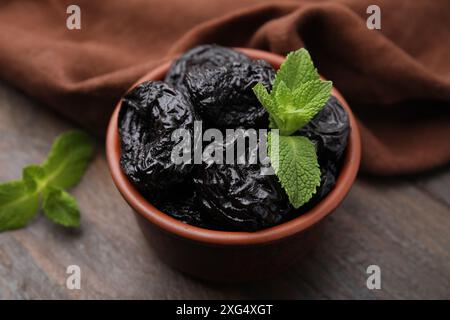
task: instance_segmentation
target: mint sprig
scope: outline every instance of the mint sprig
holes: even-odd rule
[[[67,227],[77,227],[80,223],[80,216],[78,207],[74,198],[63,189],[70,188],[80,181],[93,154],[93,145],[88,135],[79,131],[71,131],[58,136],[54,142],[47,158],[41,165],[29,165],[23,169],[22,180],[12,181],[0,184],[0,231],[15,229],[23,227],[38,213],[41,201],[45,216],[54,222]]]
[[[332,81],[322,81],[306,49],[300,49],[287,55],[286,59],[277,72],[271,92],[267,91],[263,84],[259,83],[252,88],[256,96],[269,113],[270,127],[279,130],[279,135],[276,140],[269,138],[269,154],[272,165],[279,180],[286,192],[292,205],[297,208],[310,201],[321,181],[320,170],[314,145],[307,137],[299,136],[290,136],[309,122],[325,105],[331,95]],[[275,140],[277,145],[273,145]]]

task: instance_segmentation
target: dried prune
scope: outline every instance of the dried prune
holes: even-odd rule
[[[317,152],[318,160],[321,170],[321,184],[310,203],[316,203],[324,197],[334,186],[341,161],[347,145],[350,128],[348,115],[335,96],[331,96],[326,105],[312,120],[299,131],[299,134],[306,136],[315,143]]]
[[[203,227],[209,227],[208,223],[206,223],[205,218],[201,215],[201,211],[198,205],[197,192],[191,180],[186,183],[184,183],[178,187],[169,188],[165,195],[159,195],[156,197],[151,197],[152,204],[160,210],[165,213],[185,223],[196,226]]]
[[[171,140],[172,132],[178,128],[188,129],[192,136],[194,122],[197,117],[190,102],[179,92],[163,82],[155,81],[148,81],[139,85],[131,91],[123,98],[119,115],[119,131],[121,139],[121,165],[124,172],[137,188],[145,195],[162,191],[183,181],[192,170],[194,165],[184,164],[177,164],[171,160],[171,154],[173,147],[179,142]]]
[[[227,230],[233,230],[252,231],[272,226],[282,222],[293,210],[286,193],[275,175],[269,175],[261,174],[268,169],[269,164],[264,165],[259,162],[253,163],[238,164],[235,158],[235,164],[220,164],[214,163],[206,164],[203,169],[198,171],[198,176],[194,178],[198,191],[198,195],[201,208],[216,224]],[[216,147],[221,144],[216,142],[215,150],[221,149],[226,150],[228,142],[224,142],[220,148]],[[250,153],[256,149],[248,149]]]
[[[201,45],[190,50],[185,53],[173,63],[167,73],[164,81],[180,91],[185,93],[184,80],[187,74],[194,69],[199,68],[212,68],[222,66],[229,62],[246,62],[250,61],[250,58],[243,54],[228,48],[223,47],[216,45]]]
[[[260,81],[269,91],[275,76],[275,70],[267,62],[260,60],[246,62],[231,62],[220,67],[194,70],[188,74],[184,81],[190,98],[194,106],[201,116],[207,127],[226,128],[234,128],[238,127],[253,128],[266,128],[268,125],[268,115],[265,109],[260,103],[251,89]]]

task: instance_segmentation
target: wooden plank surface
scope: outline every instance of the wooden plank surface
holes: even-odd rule
[[[418,177],[379,180],[360,176],[345,201],[325,223],[325,233],[319,244],[308,257],[285,273],[265,282],[235,285],[210,284],[189,278],[167,267],[152,254],[138,228],[130,209],[113,185],[106,163],[102,142],[98,141],[97,153],[81,183],[71,191],[78,200],[82,213],[82,228],[76,231],[63,229],[39,217],[23,230],[0,233],[0,299],[69,298],[209,299],[240,298],[338,299],[417,298],[450,298],[450,170],[444,169]],[[22,166],[43,161],[55,136],[74,126],[5,84],[0,84],[0,181],[20,178]],[[366,267],[372,264],[380,265],[382,275],[382,290],[369,290],[366,286]],[[70,290],[65,287],[67,265],[78,264],[82,271],[81,290]]]

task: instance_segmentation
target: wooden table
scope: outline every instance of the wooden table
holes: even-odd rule
[[[211,284],[192,279],[171,269],[159,261],[150,250],[135,221],[130,209],[113,185],[106,163],[102,141],[98,141],[97,153],[81,183],[71,191],[78,200],[82,213],[82,227],[78,231],[64,229],[51,223],[41,216],[32,221],[27,228],[15,231],[0,233],[0,299],[66,298],[210,299],[234,298],[239,299],[277,298],[310,299],[439,298],[450,298],[450,170],[443,170],[418,177],[383,179],[359,177],[345,201],[326,221],[325,233],[318,247],[303,261],[285,273],[267,282],[236,285]],[[73,126],[42,106],[3,83],[0,88],[0,181],[20,178],[23,165],[42,162],[55,136]],[[369,290],[366,286],[366,268],[373,264],[381,267],[382,290]],[[81,267],[81,290],[66,289],[66,267],[74,264]]]

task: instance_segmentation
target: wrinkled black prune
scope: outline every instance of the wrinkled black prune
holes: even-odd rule
[[[222,66],[227,63],[232,62],[248,62],[251,60],[246,55],[228,48],[216,45],[201,45],[191,49],[178,58],[171,66],[167,73],[164,81],[180,91],[185,93],[184,80],[187,74],[194,69],[213,68]]]
[[[245,127],[246,128],[267,128],[268,124],[268,115],[265,109],[260,103],[251,89],[260,81],[269,91],[275,76],[275,71],[272,66],[262,60],[257,60],[248,62],[232,62],[219,67],[208,69],[196,69],[189,73],[185,79],[185,84],[190,98],[194,106],[206,124],[206,127],[227,128]]]
[[[165,195],[159,195],[156,197],[151,197],[152,204],[161,211],[185,223],[200,227],[208,227],[208,225],[205,221],[205,217],[202,216],[198,204],[197,192],[191,180],[190,182],[184,183],[178,187],[171,188]]]
[[[347,145],[350,129],[348,115],[335,96],[331,96],[326,105],[312,120],[299,131],[299,134],[306,136],[315,143],[317,152],[318,159],[321,170],[321,184],[310,203],[316,203],[324,197],[334,186],[341,161]]]
[[[249,163],[247,157],[247,163],[238,165],[235,158],[235,164],[221,164],[213,163],[205,164],[204,168],[198,172],[198,176],[194,180],[196,184],[201,208],[208,216],[224,229],[229,230],[254,231],[275,225],[287,218],[293,209],[285,191],[274,174],[270,175],[261,174],[270,166],[259,163]],[[226,150],[229,141],[222,144],[216,143],[215,149]],[[257,150],[249,148],[247,152],[257,152]]]
[[[131,91],[123,98],[119,116],[119,131],[121,139],[121,165],[124,172],[137,188],[145,195],[162,191],[176,184],[181,183],[192,170],[193,166],[186,164],[175,164],[171,159],[172,148],[179,142],[171,140],[172,133],[175,129],[182,128],[189,130],[192,136],[194,122],[197,117],[190,102],[181,93],[162,82],[156,81],[148,81],[139,85]]]

